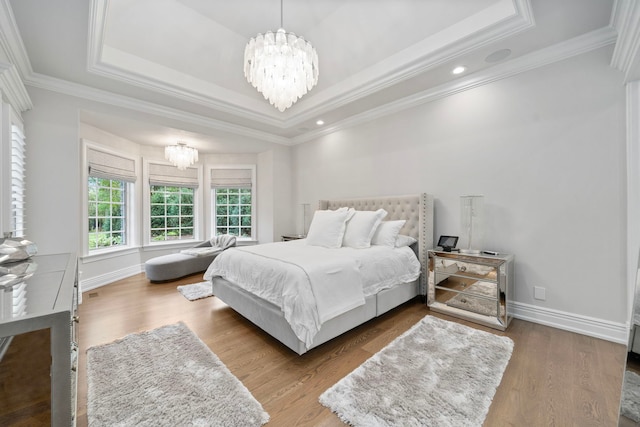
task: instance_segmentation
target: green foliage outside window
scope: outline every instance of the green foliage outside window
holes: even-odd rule
[[[152,184],[151,189],[150,220],[150,237],[152,241],[185,240],[194,239],[194,189],[185,187],[156,186]]]
[[[88,230],[89,250],[93,250],[124,245],[126,244],[126,222],[125,217],[126,207],[125,203],[126,199],[126,186],[124,182],[120,181],[93,177],[89,177],[88,182]]]
[[[251,189],[239,188],[224,188],[215,190],[216,235],[229,234],[244,238],[251,238],[252,234],[252,222],[251,218],[252,210],[252,193]]]

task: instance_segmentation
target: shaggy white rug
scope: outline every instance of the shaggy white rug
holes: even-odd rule
[[[624,382],[622,391],[621,408],[620,414],[636,422],[640,422],[640,376],[634,372],[626,370],[624,376]]]
[[[191,301],[208,297],[213,296],[212,283],[207,281],[198,283],[178,286],[177,289],[184,297]]]
[[[487,299],[475,297],[468,294],[458,294],[445,302],[447,305],[475,312],[483,315],[492,316],[496,316],[497,311],[495,302]],[[479,281],[474,283],[467,288],[467,291],[482,295],[495,298],[496,296],[496,284],[488,282]],[[501,315],[504,315],[504,306],[500,305]]]
[[[443,320],[427,315],[418,323],[321,395],[319,401],[334,412],[345,422],[355,426],[481,426],[512,353],[514,344],[511,339]]]
[[[246,388],[190,329],[181,322],[142,333],[129,335],[112,343],[89,348],[87,352],[87,368],[88,398],[87,413],[89,426],[261,426],[269,420],[269,416]]]

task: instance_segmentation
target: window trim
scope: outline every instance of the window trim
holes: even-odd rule
[[[216,216],[214,207],[215,201],[213,197],[214,190],[210,183],[211,171],[215,169],[251,169],[252,195],[252,203],[251,207],[252,213],[251,217],[252,227],[252,234],[250,239],[238,237],[238,242],[250,242],[257,241],[258,232],[257,231],[258,226],[257,219],[257,195],[256,164],[209,164],[205,170],[205,184],[207,187],[207,191],[205,191],[205,213],[207,217],[207,227],[208,235],[212,237],[215,235],[216,225]]]
[[[190,167],[197,169],[198,182],[198,186],[194,188],[194,205],[193,209],[194,213],[194,228],[193,239],[162,241],[151,241],[150,234],[151,228],[150,224],[151,218],[151,187],[149,179],[149,174],[150,164],[168,165],[172,166],[169,162],[152,159],[143,159],[142,188],[143,199],[142,230],[143,238],[142,236],[143,247],[174,246],[184,246],[186,243],[191,244],[202,241],[203,229],[203,216],[201,213],[201,207],[203,180],[203,169],[202,165],[196,164]]]
[[[89,179],[87,152],[89,148],[117,156],[128,158],[135,162],[136,175],[138,175],[139,167],[139,157],[130,155],[90,141],[82,138],[81,151],[82,160],[81,165],[82,199],[81,231],[80,235],[81,241],[79,246],[82,250],[82,258],[100,257],[118,252],[128,251],[138,247],[138,228],[136,224],[136,220],[135,195],[137,183],[125,182],[126,191],[126,211],[125,215],[126,221],[126,244],[107,248],[93,250],[89,251],[88,234],[88,177]]]

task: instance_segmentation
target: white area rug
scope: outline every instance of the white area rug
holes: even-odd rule
[[[634,372],[626,370],[625,372],[621,403],[621,409],[620,414],[636,422],[640,422],[640,376]]]
[[[474,297],[468,294],[458,294],[445,302],[447,305],[489,316],[496,316],[497,310],[495,301],[493,301],[482,298]],[[474,283],[467,288],[468,291],[478,294],[496,298],[496,283],[479,281]],[[504,315],[504,306],[500,305],[501,315]]]
[[[191,301],[195,300],[209,297],[213,296],[212,283],[207,281],[206,281],[200,283],[178,286],[177,289],[184,297]]]
[[[321,395],[319,401],[332,410],[345,422],[355,426],[482,426],[492,400],[512,353],[514,344],[511,339],[443,320],[427,315],[418,323]]]
[[[261,426],[269,420],[269,416],[246,388],[189,328],[181,322],[146,332],[129,335],[112,343],[89,348],[87,352],[87,367],[88,397],[87,413],[89,426]]]

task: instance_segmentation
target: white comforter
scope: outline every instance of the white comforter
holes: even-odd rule
[[[376,246],[366,249],[356,249],[350,248],[330,249],[306,244],[305,240],[299,240],[227,249],[217,256],[204,275],[205,281],[220,276],[248,291],[280,307],[297,337],[309,347],[323,323],[364,303],[364,297],[399,283],[410,282],[417,279],[420,273],[420,264],[410,247],[396,248]]]

